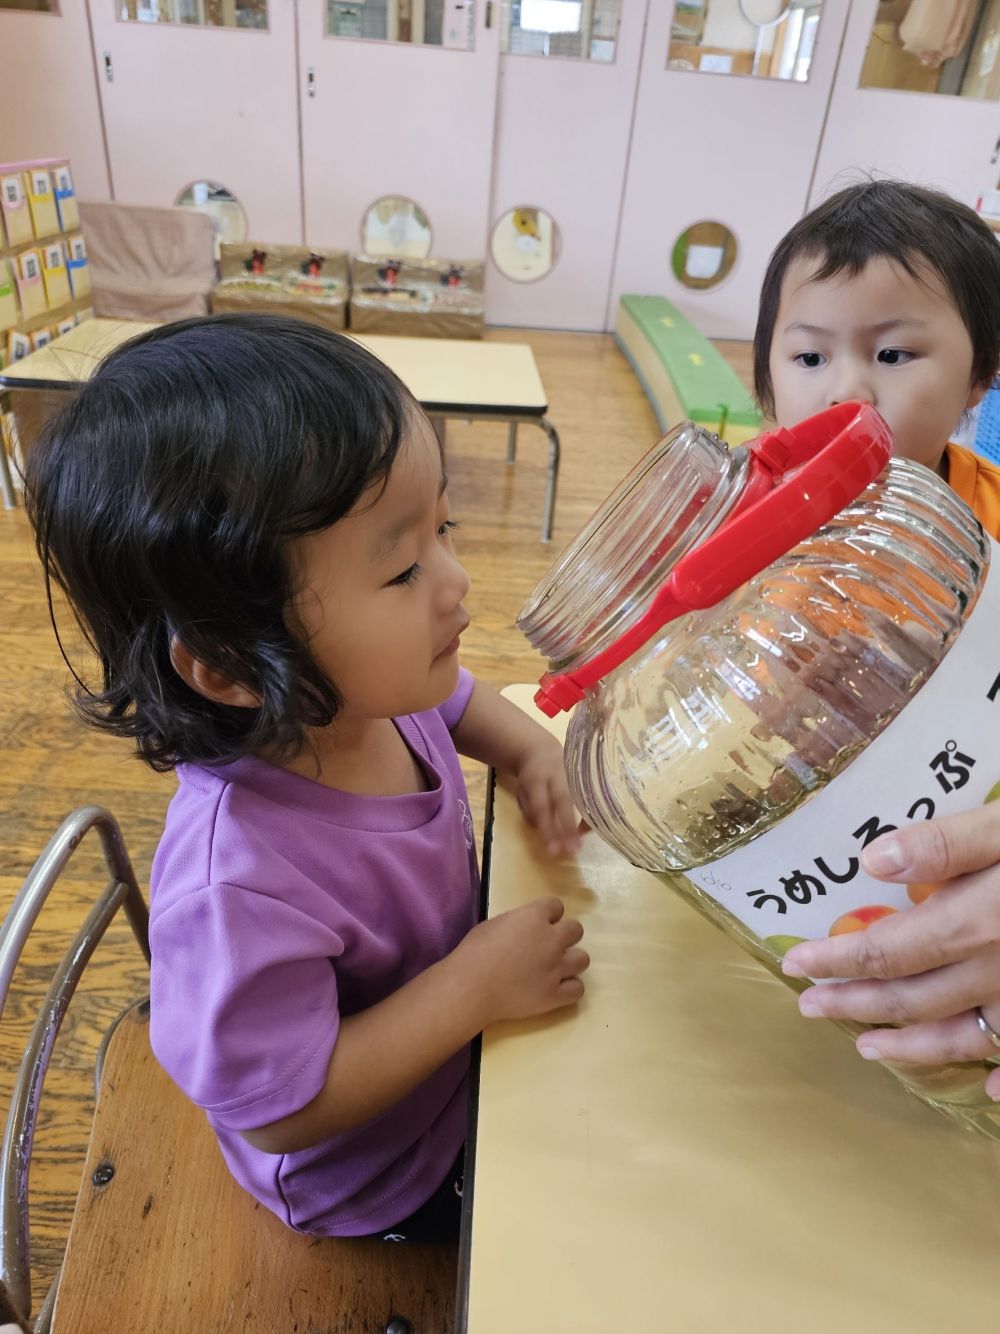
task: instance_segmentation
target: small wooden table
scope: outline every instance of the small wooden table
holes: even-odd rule
[[[543,542],[551,541],[560,457],[559,435],[546,415],[548,406],[545,391],[529,344],[366,335],[357,339],[396,373],[435,423],[442,441],[447,418],[505,421],[509,424],[507,462],[513,463],[516,456],[516,435],[519,424],[540,426],[549,442],[546,489],[541,534]],[[88,377],[100,360],[127,339],[155,325],[93,318],[0,373],[0,395],[19,390],[59,390]],[[0,465],[0,483],[8,509],[14,502],[5,456]]]
[[[849,1038],[832,1025],[800,1018],[793,994],[657,878],[632,866],[591,833],[577,858],[554,863],[540,851],[509,793],[496,790],[484,854],[490,915],[553,892],[584,922],[592,963],[579,1009],[489,1028],[482,1040],[476,1128],[466,1168],[466,1224],[462,1250],[458,1327],[462,1334],[601,1334],[662,1330],[686,1334],[768,1334],[796,1327],[822,1334],[926,1334],[997,1327],[995,1272],[1000,1249],[1000,1145],[955,1126],[908,1094],[887,1071],[858,1057]],[[517,686],[504,693],[528,710],[534,688]]]
[[[367,335],[355,337],[398,375],[434,422],[440,423],[438,434],[444,444],[444,423],[449,417],[481,421],[495,420],[508,422],[508,465],[515,461],[518,424],[536,425],[544,431],[549,443],[546,489],[540,540],[551,541],[561,448],[557,431],[547,416],[547,397],[529,344],[494,343],[477,340],[453,340]]]

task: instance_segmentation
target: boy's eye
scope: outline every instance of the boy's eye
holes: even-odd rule
[[[460,526],[459,521],[448,519],[439,525],[437,532],[438,536],[442,537],[455,530]]]
[[[411,585],[424,572],[419,563],[415,562],[400,574],[389,581],[387,586],[392,586]]]
[[[795,356],[793,360],[804,367],[810,369],[817,368],[823,364],[825,359],[822,355],[816,352],[803,352]]]
[[[891,366],[905,364],[913,359],[913,353],[902,349],[894,348],[886,348],[879,351],[878,356],[879,362]]]

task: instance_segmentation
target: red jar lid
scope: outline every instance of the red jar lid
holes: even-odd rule
[[[570,673],[544,674],[534,702],[549,717],[574,706],[592,686],[625,661],[666,624],[683,614],[715,605],[833,518],[881,473],[892,455],[893,438],[885,421],[871,404],[848,402],[828,409],[791,428],[779,428],[760,437],[751,447],[751,474],[743,500],[724,524],[682,558],[659,589],[645,615],[606,648]]]

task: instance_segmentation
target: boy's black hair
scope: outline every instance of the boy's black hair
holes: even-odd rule
[[[51,601],[52,579],[64,590],[102,668],[103,690],[91,690],[79,679],[74,701],[84,719],[99,728],[135,739],[139,754],[155,769],[166,770],[183,761],[225,762],[249,753],[283,755],[302,744],[306,727],[329,724],[341,703],[334,684],[317,668],[289,613],[294,578],[289,540],[325,528],[344,516],[368,488],[387,477],[405,432],[420,410],[397,377],[358,343],[315,325],[266,314],[210,316],[166,325],[131,340],[107,358],[27,451],[26,502]],[[214,704],[186,686],[171,664],[170,645],[175,634],[199,660],[259,695],[259,709]]]
[[[901,266],[916,279],[924,282],[927,268],[936,273],[950,294],[970,336],[973,348],[972,385],[989,384],[1000,366],[1000,247],[989,228],[974,211],[942,192],[893,180],[873,180],[845,188],[824,201],[793,226],[772,253],[763,283],[753,349],[755,394],[762,408],[773,416],[774,402],[769,362],[783,280],[791,262],[801,256],[822,261],[812,281],[824,281],[839,273],[859,274],[873,258],[886,258]]]

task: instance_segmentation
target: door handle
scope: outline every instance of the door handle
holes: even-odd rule
[[[1000,158],[1000,137],[997,138],[990,160],[990,164],[996,164]]]
[[[107,82],[113,82],[114,75],[113,70],[112,56],[109,50],[103,51],[103,61],[105,76]]]
[[[493,11],[493,0],[486,0],[485,11],[485,27],[488,31],[492,27]]]
[[[308,67],[307,72],[307,96],[314,99],[316,95],[316,88],[315,67]]]

